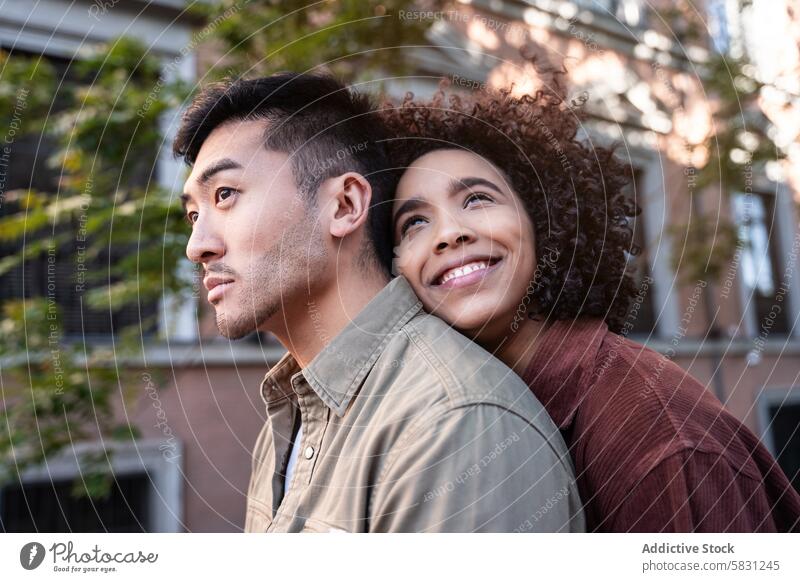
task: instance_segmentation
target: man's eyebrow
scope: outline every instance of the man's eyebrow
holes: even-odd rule
[[[235,161],[229,158],[223,158],[214,163],[203,171],[197,180],[197,183],[202,186],[208,183],[209,180],[216,174],[223,171],[231,169],[241,169],[242,165]],[[185,213],[187,204],[191,201],[191,196],[184,192],[180,197],[182,207]]]
[[[197,181],[199,185],[203,186],[216,174],[222,171],[233,169],[241,169],[242,165],[230,158],[223,158],[213,163],[202,172]]]
[[[466,178],[454,179],[450,183],[448,189],[448,196],[451,196],[463,190],[477,186],[484,186],[494,190],[499,194],[503,194],[501,189],[491,181],[477,177],[464,177]]]

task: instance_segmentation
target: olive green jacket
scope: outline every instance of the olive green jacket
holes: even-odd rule
[[[266,422],[256,442],[247,503],[246,532],[445,532],[584,531],[584,520],[570,458],[558,430],[525,384],[508,367],[437,318],[426,313],[404,277],[392,280],[336,338],[302,371],[289,353],[267,373],[261,388],[266,407]],[[288,492],[284,495],[284,476],[291,446],[292,431],[297,413],[304,427],[298,458]]]

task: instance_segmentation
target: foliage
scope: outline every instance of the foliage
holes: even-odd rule
[[[744,58],[735,59],[725,54],[714,54],[706,65],[703,86],[708,96],[717,106],[713,114],[713,130],[703,145],[708,150],[708,163],[692,172],[696,172],[690,195],[697,198],[693,201],[693,215],[687,224],[673,224],[670,231],[677,248],[685,245],[686,253],[675,253],[673,266],[685,283],[701,280],[717,281],[729,264],[739,243],[735,227],[725,213],[715,211],[702,203],[716,192],[726,204],[733,193],[752,191],[752,177],[755,172],[762,171],[767,162],[783,159],[785,155],[768,135],[770,123],[758,106],[758,97],[764,84],[757,80],[755,68]]]
[[[271,0],[264,2],[245,2],[241,0],[220,0],[212,3],[194,3],[192,7],[195,13],[205,18],[209,24],[198,34],[217,41],[222,57],[213,63],[207,77],[216,78],[228,76],[259,76],[287,70],[302,72],[322,67],[350,82],[363,81],[381,72],[400,74],[409,72],[410,63],[402,57],[402,47],[424,43],[427,24],[423,19],[400,18],[402,11],[416,10],[428,3],[405,0],[325,0],[314,2],[291,2]]]
[[[49,163],[60,176],[51,191],[19,190],[4,192],[5,213],[0,218],[0,243],[23,239],[22,251],[0,259],[0,274],[15,268],[41,269],[41,260],[73,267],[73,284],[81,288],[86,305],[98,311],[115,311],[124,305],[156,301],[166,292],[179,293],[188,283],[179,278],[177,264],[183,255],[187,236],[180,207],[169,193],[157,185],[153,171],[162,140],[158,117],[185,98],[185,89],[179,84],[162,82],[159,61],[135,40],[121,39],[107,46],[97,47],[74,64],[69,74],[77,81],[65,92],[57,93],[55,72],[40,59],[6,55],[0,102],[5,119],[12,119],[17,93],[8,87],[33,87],[26,97],[24,127],[28,132],[41,131],[40,138],[56,145]],[[54,291],[45,298],[6,301],[1,319],[0,366],[3,376],[3,408],[0,415],[0,465],[8,478],[82,440],[132,438],[136,431],[114,421],[116,396],[124,396],[127,372],[109,364],[118,357],[134,355],[141,332],[155,322],[145,320],[120,334],[111,350],[66,336],[56,301],[62,281],[53,279]],[[110,483],[107,455],[87,459],[79,491],[91,495],[107,494]],[[70,257],[63,249],[78,250]]]
[[[57,307],[43,298],[6,303],[3,307],[3,318],[0,322],[0,354],[14,354],[16,361],[7,361],[2,370],[4,380],[2,394],[4,406],[0,420],[0,448],[4,461],[0,466],[0,482],[13,479],[15,473],[39,464],[58,452],[75,444],[99,438],[136,437],[134,428],[116,422],[113,407],[117,387],[126,386],[126,375],[98,361],[86,361],[86,355],[76,345],[64,342]],[[104,453],[80,459],[83,473],[75,488],[76,492],[97,497],[108,493],[111,481],[105,467],[108,462]]]
[[[4,128],[9,126],[15,115],[24,114],[27,123],[40,121],[49,107],[55,85],[55,72],[50,64],[46,60],[38,59],[12,57],[0,49],[0,72],[3,81],[0,85],[0,120],[10,122],[2,124]],[[35,131],[41,127],[26,127],[26,131]]]

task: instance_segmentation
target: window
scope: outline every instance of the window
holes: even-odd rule
[[[614,18],[620,22],[630,26],[637,26],[644,25],[644,17],[641,0],[575,0],[574,3],[580,8],[584,8],[603,15]]]
[[[86,497],[76,498],[71,495],[73,480],[44,481],[6,487],[0,498],[0,530],[6,533],[47,532],[107,532],[111,533],[130,532],[146,532],[151,530],[148,518],[147,506],[149,481],[146,473],[118,476],[108,497],[94,501]]]
[[[641,209],[641,213],[631,221],[633,232],[633,246],[640,253],[630,259],[635,261],[634,275],[638,288],[638,292],[629,310],[626,322],[629,330],[628,335],[648,336],[655,333],[656,325],[656,320],[653,290],[653,281],[649,264],[644,215],[645,209],[642,203],[641,187],[643,174],[641,169],[633,168],[633,178],[628,188],[630,197],[636,200]]]
[[[726,0],[709,0],[707,5],[708,21],[708,29],[712,42],[713,47],[719,54],[725,54],[729,50],[731,42],[728,19],[726,9]]]
[[[175,532],[182,531],[183,481],[181,466],[183,453],[183,445],[177,439],[168,444],[164,441],[144,439],[125,443],[106,443],[115,482],[108,497],[98,500],[71,496],[71,489],[81,473],[77,459],[88,453],[95,454],[103,449],[101,443],[79,443],[69,450],[47,460],[45,465],[26,470],[19,480],[8,483],[0,489],[0,532]]]
[[[800,492],[800,401],[796,400],[792,402],[777,403],[768,404],[768,425],[770,429],[772,449],[779,464],[795,488]]]
[[[155,302],[127,306],[114,312],[89,309],[84,298],[91,284],[77,285],[75,279],[78,249],[77,236],[72,236],[69,243],[56,249],[53,257],[44,256],[28,260],[0,276],[0,307],[5,300],[39,297],[53,297],[61,311],[65,335],[86,338],[104,338],[125,326],[145,321],[155,321],[158,307]],[[4,184],[5,192],[0,192],[0,196],[15,189],[33,189],[46,192],[57,192],[59,169],[48,167],[48,159],[54,151],[56,145],[38,135],[18,136],[11,145],[7,177]],[[62,82],[60,93],[54,96],[54,112],[65,107],[63,95],[80,80],[75,77],[69,60],[46,57],[53,66]],[[88,271],[107,272],[108,264],[136,249],[113,248],[83,263]],[[0,243],[0,257],[16,254],[24,247],[22,238],[11,242]],[[0,206],[0,218],[15,213],[19,207],[7,197]],[[57,227],[59,233],[78,232],[79,224],[63,224]],[[144,334],[154,334],[156,327],[155,323],[144,325]],[[29,243],[38,233],[29,232],[25,236]],[[15,56],[37,56],[13,50]],[[49,234],[51,227],[45,226],[43,231]],[[48,273],[48,257],[53,262]],[[149,174],[143,171],[143,180]],[[85,248],[86,243],[79,243]]]
[[[736,193],[732,198],[734,217],[740,241],[740,270],[744,291],[744,310],[754,312],[757,324],[755,333],[788,334],[789,324],[785,307],[778,298],[778,293],[786,293],[781,289],[783,269],[781,265],[775,209],[775,197],[769,194],[751,193]],[[774,309],[775,304],[782,304],[781,310]]]

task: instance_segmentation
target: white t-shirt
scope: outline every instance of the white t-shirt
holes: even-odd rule
[[[302,439],[302,424],[301,424],[294,439],[287,466],[284,487],[284,495],[288,492],[291,482],[298,456]]]

